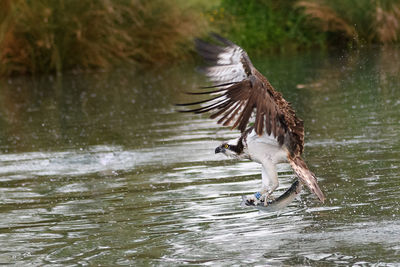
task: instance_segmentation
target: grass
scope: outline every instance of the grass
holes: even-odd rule
[[[233,39],[248,49],[262,52],[293,49],[304,49],[316,47],[324,48],[331,47],[356,47],[371,44],[387,44],[400,43],[400,3],[396,0],[298,0],[249,0],[245,1],[221,0],[220,6],[209,13],[210,21],[216,21],[219,25],[220,31],[228,34]]]
[[[27,73],[60,72],[71,69],[91,69],[95,68],[108,69],[116,65],[130,63],[144,65],[152,65],[165,63],[188,55],[188,49],[195,33],[199,33],[202,20],[198,19],[199,14],[188,8],[180,8],[176,0],[154,0],[150,1],[140,0],[37,0],[33,1],[21,0],[1,0],[0,7],[0,74],[9,75],[16,73]]]
[[[306,15],[302,14],[300,9],[296,8],[296,0],[250,0],[246,1],[222,0],[220,7],[210,14],[215,16],[211,19],[220,23],[220,27],[228,36],[247,49],[260,52],[281,50],[289,50],[301,48],[308,48],[317,46],[322,47],[326,36],[315,27],[307,21]]]
[[[328,33],[328,43],[332,44],[339,43],[355,43],[356,45],[375,44],[387,44],[398,43],[400,40],[400,3],[396,0],[337,0],[333,1],[325,0],[305,0],[297,2],[296,6],[300,7],[307,16],[308,20],[322,31]]]
[[[370,44],[391,44],[400,42],[400,3],[396,0],[251,0],[244,1],[228,0],[203,1],[199,0],[57,0],[0,0],[0,76],[56,72],[61,73],[67,70],[109,69],[122,65],[131,64],[139,66],[169,65],[170,63],[194,57],[192,51],[194,37],[205,36],[208,31],[215,31],[231,39],[249,51],[262,53],[315,48],[340,47],[357,47]]]

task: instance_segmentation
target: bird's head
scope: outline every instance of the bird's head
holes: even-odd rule
[[[244,146],[242,140],[242,138],[237,138],[222,143],[222,144],[215,149],[215,153],[222,153],[226,156],[232,158],[237,158],[237,159],[245,157],[244,152]]]

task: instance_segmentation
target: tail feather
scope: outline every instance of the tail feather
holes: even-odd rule
[[[300,179],[303,183],[307,185],[313,194],[314,193],[323,204],[325,197],[323,193],[319,187],[317,183],[317,179],[315,175],[308,168],[306,164],[303,159],[299,156],[289,156],[288,158],[291,166],[296,174]]]

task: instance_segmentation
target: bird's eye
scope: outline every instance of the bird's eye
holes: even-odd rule
[[[230,147],[228,146],[230,145],[226,144],[224,145],[225,149],[228,149]]]

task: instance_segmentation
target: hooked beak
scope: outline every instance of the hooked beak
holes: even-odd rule
[[[215,149],[215,154],[223,152],[223,150],[220,146]]]

